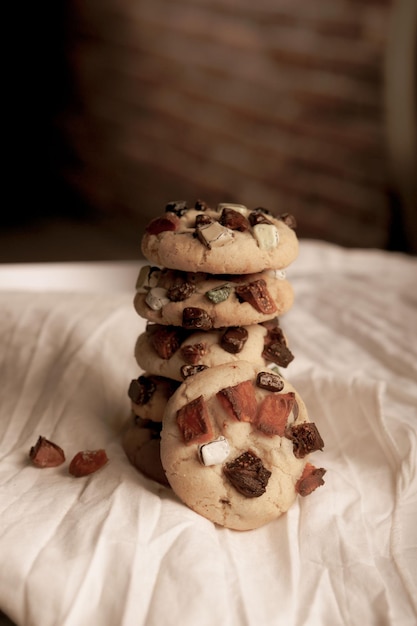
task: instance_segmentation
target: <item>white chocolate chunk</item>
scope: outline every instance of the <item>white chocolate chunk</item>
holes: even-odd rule
[[[274,270],[267,270],[267,275],[275,279],[282,280],[286,279],[286,271],[282,269],[278,270],[276,269],[272,269]]]
[[[275,278],[282,280],[286,279],[286,271],[284,270],[275,270]]]
[[[213,222],[202,226],[197,229],[197,234],[200,239],[208,248],[217,247],[221,247],[231,242],[234,237],[234,232],[215,221]]]
[[[156,286],[158,282],[160,275],[161,271],[159,268],[148,265],[146,265],[141,268],[136,283],[136,291],[140,293],[147,293],[149,289]]]
[[[146,303],[152,310],[157,311],[170,302],[169,298],[167,296],[168,290],[163,288],[152,288],[148,293],[145,300]]]
[[[206,466],[214,465],[223,463],[228,457],[230,453],[230,447],[228,442],[226,438],[221,435],[219,438],[208,443],[199,446],[199,452],[202,463]]]
[[[279,235],[278,230],[274,224],[258,223],[253,228],[253,232],[258,244],[259,248],[265,250],[269,250],[274,248],[278,246],[279,240]]]
[[[217,207],[217,211],[220,212],[224,209],[226,208],[231,209],[240,213],[246,217],[249,213],[249,209],[244,205],[240,204],[226,203],[219,203]]]

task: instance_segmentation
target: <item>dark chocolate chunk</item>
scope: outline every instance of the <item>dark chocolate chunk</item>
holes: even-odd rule
[[[195,223],[195,228],[203,226],[211,223],[215,220],[208,215],[203,214],[199,214],[196,216]]]
[[[259,212],[268,215],[272,215],[271,211],[269,209],[262,207],[257,207],[252,211],[255,212]]]
[[[279,214],[278,219],[282,221],[290,228],[294,230],[298,227],[297,226],[296,218],[292,215],[288,213],[284,213],[280,215]]]
[[[136,404],[143,405],[147,404],[150,400],[156,389],[155,382],[150,378],[142,375],[137,378],[131,381],[128,391],[128,395],[131,400]]]
[[[165,210],[167,212],[171,212],[175,214],[179,217],[183,216],[188,210],[187,203],[186,201],[171,201],[166,205]]]
[[[192,365],[196,365],[201,358],[201,357],[205,355],[207,351],[207,346],[204,342],[199,342],[195,344],[187,345],[181,347],[181,353],[182,357],[186,363]]]
[[[286,344],[278,342],[274,342],[265,347],[262,355],[265,359],[273,362],[282,367],[287,367],[291,363],[294,358],[294,356]]]
[[[186,307],[183,311],[182,322],[182,326],[187,329],[191,329],[208,330],[212,328],[213,324],[212,320],[208,314],[205,310],[197,307]]]
[[[288,347],[282,330],[279,326],[278,322],[274,320],[263,324],[267,329],[267,334],[264,341],[264,348],[262,356],[268,360],[274,362],[283,367],[287,367],[288,365],[294,358],[292,353]]]
[[[293,425],[286,431],[285,436],[293,441],[293,446],[294,456],[297,458],[303,458],[310,453],[318,450],[322,450],[324,446],[324,443],[318,430],[314,422],[308,422],[297,425]]]
[[[177,280],[168,290],[167,297],[168,295],[169,300],[174,302],[183,301],[189,297],[195,292],[196,288],[195,284],[184,281]]]
[[[241,213],[231,208],[225,207],[222,211],[219,221],[221,225],[231,229],[232,230],[236,230],[242,232],[249,231],[250,225],[248,219]]]
[[[223,467],[223,471],[226,477],[236,490],[244,496],[249,498],[258,497],[265,493],[268,482],[272,473],[264,467],[260,458],[248,450],[232,461],[228,463]]]
[[[263,210],[258,209],[251,212],[248,217],[249,222],[251,226],[254,226],[261,223],[272,224],[271,220],[267,218]]]
[[[195,209],[199,211],[206,211],[209,207],[206,202],[202,201],[203,200],[198,199],[195,204]]]
[[[269,293],[264,279],[259,279],[252,282],[241,285],[239,285],[235,288],[235,292],[239,300],[248,302],[250,304],[259,312],[265,314],[273,314],[276,310],[276,306],[270,294]]]
[[[284,382],[281,376],[272,372],[268,371],[258,372],[256,383],[259,387],[273,392],[280,392],[284,386]]]
[[[230,353],[235,354],[239,353],[243,348],[248,338],[248,332],[246,328],[239,326],[233,326],[226,329],[220,339],[220,344],[222,348],[226,351]]]
[[[153,347],[161,358],[168,359],[178,350],[183,340],[183,335],[181,331],[178,327],[155,324],[148,329],[151,343]]]
[[[209,367],[207,365],[199,364],[196,365],[183,365],[180,370],[181,374],[181,375],[184,379],[196,374],[208,368]]]

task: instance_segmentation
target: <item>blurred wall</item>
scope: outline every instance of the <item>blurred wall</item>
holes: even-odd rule
[[[60,39],[64,44],[61,70],[67,77],[60,86],[65,96],[54,112],[54,136],[59,138],[56,165],[59,180],[84,204],[103,214],[118,212],[139,217],[141,225],[162,210],[167,200],[203,198],[209,202],[238,201],[253,207],[262,205],[276,211],[296,214],[299,236],[323,238],[347,246],[381,247],[406,246],[398,211],[401,207],[392,187],[388,165],[384,113],[384,61],[392,4],[391,0],[317,0],[313,3],[288,0],[147,0],[66,0],[58,16]]]

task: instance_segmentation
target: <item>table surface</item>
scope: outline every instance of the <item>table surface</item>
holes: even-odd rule
[[[320,242],[304,241],[299,258],[286,272],[296,295],[294,306],[281,322],[295,358],[284,373],[300,393],[326,444],[323,452],[314,453],[313,462],[326,468],[325,485],[306,498],[299,498],[287,514],[258,530],[241,533],[217,527],[180,503],[170,491],[139,475],[126,459],[119,440],[129,418],[128,384],[140,371],[134,359],[133,346],[146,324],[132,309],[135,282],[142,261],[19,265],[0,265],[0,373],[2,384],[0,423],[0,608],[19,626],[83,626],[89,624],[133,626],[155,624],[250,626],[255,625],[325,626],[367,624],[415,625],[417,618],[417,537],[415,527],[417,511],[417,334],[416,258],[374,250],[347,250]],[[64,447],[68,460],[79,449],[105,447],[111,461],[94,476],[72,479],[64,467],[39,470],[28,462],[28,451],[41,433]]]

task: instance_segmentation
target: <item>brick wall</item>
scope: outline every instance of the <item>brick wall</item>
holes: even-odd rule
[[[318,237],[344,245],[387,247],[389,214],[383,108],[383,66],[390,8],[390,0],[317,0],[313,3],[296,0],[180,0],[74,0],[69,4],[68,55],[74,89],[72,102],[59,122],[75,156],[64,168],[67,179],[100,211],[133,213],[142,224],[161,210],[167,200],[204,198],[210,202],[235,200],[253,207],[262,205],[279,212],[292,211],[299,221],[299,236]]]

